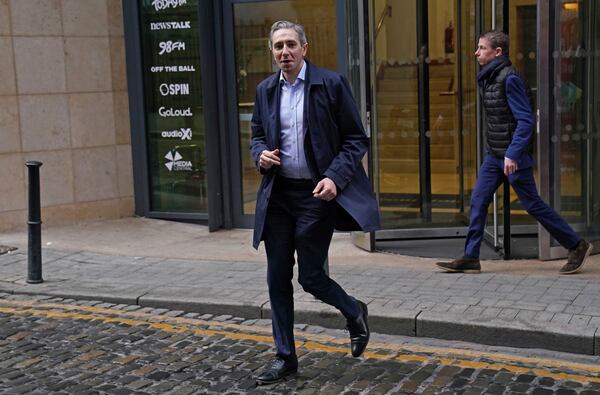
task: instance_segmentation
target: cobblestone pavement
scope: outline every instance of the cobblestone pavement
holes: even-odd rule
[[[347,334],[342,331],[297,324],[297,334],[300,370],[297,376],[276,385],[256,387],[254,377],[272,355],[269,321],[148,308],[131,305],[115,305],[98,301],[79,301],[48,297],[0,294],[0,392],[10,394],[34,393],[79,394],[91,393],[110,394],[202,394],[276,394],[287,393],[310,394],[390,394],[413,393],[503,394],[516,393],[545,394],[600,394],[600,366],[598,357],[567,354],[538,350],[522,350],[375,334],[364,358],[356,359],[349,356]]]
[[[558,276],[553,268],[551,275],[536,271],[521,275],[499,273],[494,269],[479,275],[441,273],[433,267],[433,263],[421,258],[422,267],[416,268],[393,264],[366,264],[353,261],[330,266],[332,276],[349,293],[368,304],[372,326],[380,333],[461,340],[520,347],[537,347],[562,351],[600,355],[600,276]],[[21,250],[0,255],[0,292],[15,293],[34,293],[81,299],[97,299],[142,306],[236,315],[251,318],[268,317],[270,313],[264,262],[187,260],[142,256],[120,256],[43,248],[44,283],[32,285],[25,282],[28,261],[26,252]],[[296,308],[300,322],[316,324],[335,328],[339,314],[334,308],[317,302],[294,281]],[[585,271],[594,272],[599,265],[590,262]],[[598,261],[599,255],[590,258]]]

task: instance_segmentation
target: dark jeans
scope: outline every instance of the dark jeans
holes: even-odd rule
[[[535,183],[532,166],[519,170],[508,176],[508,180],[518,196],[522,204],[529,214],[533,216],[562,246],[568,249],[574,248],[581,239],[559,214],[545,203],[538,194]],[[506,177],[503,172],[502,161],[487,154],[478,175],[476,185],[471,198],[470,223],[465,246],[465,256],[478,258],[483,237],[488,208],[494,193]]]
[[[323,264],[327,256],[334,228],[334,210],[333,203],[323,201],[312,196],[314,185],[311,181],[295,181],[277,177],[269,202],[264,231],[264,239],[268,263],[267,278],[272,314],[272,326],[277,355],[285,359],[295,358],[295,351],[293,331],[294,317],[293,289],[292,282],[295,251],[297,253],[299,277],[298,281],[305,291],[310,293],[320,300],[335,307],[348,319],[356,318],[360,312],[355,299],[350,296],[334,281],[326,274]]]

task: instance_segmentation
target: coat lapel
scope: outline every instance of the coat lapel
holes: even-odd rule
[[[323,85],[323,77],[319,72],[318,68],[314,67],[309,61],[305,59],[307,66],[305,80],[304,107],[304,124],[305,132],[307,131],[309,124],[310,114],[311,110],[310,106],[311,102],[310,98],[314,85]]]
[[[267,88],[267,94],[269,121],[268,134],[269,132],[268,140],[273,141],[273,146],[269,148],[279,148],[280,142],[280,96],[279,81],[280,72],[278,72]]]
[[[313,149],[312,138],[310,134],[312,129],[311,129],[309,124],[312,110],[311,105],[312,101],[310,100],[314,85],[323,85],[323,80],[317,69],[308,60],[304,59],[307,65],[305,77],[304,106],[304,115],[303,113],[305,139],[304,140],[304,149],[308,166],[314,181],[318,182],[320,178],[320,172],[315,157],[315,153]]]

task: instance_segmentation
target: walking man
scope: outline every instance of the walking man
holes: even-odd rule
[[[569,250],[567,263],[559,270],[560,274],[572,274],[581,270],[592,249],[592,245],[583,239],[567,224],[565,220],[542,200],[537,191],[533,174],[532,140],[535,121],[525,82],[512,66],[508,56],[509,37],[504,33],[493,31],[480,35],[476,56],[481,68],[477,76],[477,80],[487,120],[486,136],[487,146],[487,154],[480,169],[471,200],[470,223],[465,245],[464,256],[451,262],[438,262],[437,266],[449,272],[479,273],[481,269],[479,255],[487,214],[487,210],[495,192],[506,177],[514,189],[527,212],[536,218],[560,244]]]
[[[346,319],[351,341],[351,352],[355,358],[362,354],[369,340],[366,304],[351,297],[325,273],[324,266],[334,229],[371,231],[379,228],[379,216],[377,204],[370,183],[360,161],[368,149],[368,140],[346,78],[338,74],[318,67],[304,59],[308,46],[303,26],[287,21],[278,21],[273,24],[269,36],[269,45],[275,62],[280,70],[260,83],[257,88],[255,104],[251,125],[252,131],[251,153],[257,167],[263,176],[257,195],[253,246],[257,249],[260,241],[264,240],[267,257],[267,279],[272,315],[272,328],[277,355],[257,378],[257,384],[274,383],[297,371],[298,364],[293,335],[294,311],[292,278],[296,252],[298,262],[299,282],[304,290],[324,302],[337,308]]]

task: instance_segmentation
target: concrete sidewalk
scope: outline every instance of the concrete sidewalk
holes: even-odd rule
[[[335,234],[330,253],[330,270],[332,277],[352,295],[368,303],[371,329],[375,332],[468,341],[489,344],[550,349],[576,353],[600,355],[600,331],[600,255],[592,256],[581,274],[560,277],[557,272],[564,261],[488,261],[482,263],[484,272],[479,275],[448,274],[439,272],[434,265],[435,260],[379,253],[367,253],[353,246],[349,234]],[[270,317],[270,310],[265,276],[266,270],[264,252],[251,249],[251,231],[237,230],[208,233],[204,226],[137,218],[44,228],[43,269],[44,283],[33,285],[25,283],[27,269],[26,232],[0,233],[0,245],[17,246],[18,250],[0,256],[0,292],[54,295],[58,297],[95,300],[215,314],[228,314],[249,319]],[[345,324],[340,314],[325,304],[316,301],[295,283],[296,322],[340,328]]]

